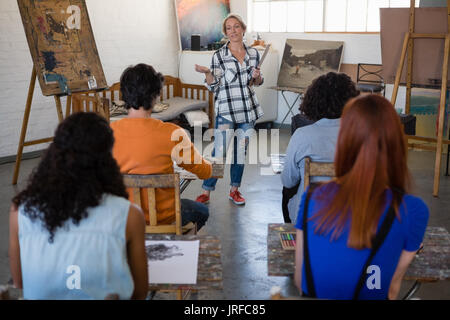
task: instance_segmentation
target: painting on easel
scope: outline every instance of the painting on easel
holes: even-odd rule
[[[343,50],[343,42],[333,41],[299,40],[300,39],[288,39],[287,38],[277,83],[277,87],[307,88],[312,82],[316,78],[331,71],[338,72],[340,67]]]
[[[19,7],[29,47],[42,91],[44,95],[66,95],[75,92],[85,91],[93,89],[101,89],[107,86],[101,63],[98,54],[86,6],[85,0],[42,0],[38,1],[28,0],[18,0]]]

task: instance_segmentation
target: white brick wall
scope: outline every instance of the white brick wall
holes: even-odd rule
[[[86,0],[88,11],[98,50],[107,82],[111,84],[118,81],[122,72],[127,66],[141,62],[151,64],[160,72],[174,76],[178,76],[178,37],[174,6],[174,0]],[[0,0],[0,157],[16,155],[32,67],[32,61],[16,0]],[[34,94],[31,114],[27,133],[26,140],[38,139],[52,136],[58,122],[55,105],[53,97],[44,97],[37,82]],[[24,147],[24,153],[45,148],[45,143],[36,146]],[[62,99],[63,111],[65,110],[65,98]]]
[[[98,50],[107,82],[111,84],[118,81],[122,72],[127,66],[141,62],[148,63],[164,74],[178,76],[179,44],[174,4],[174,0],[86,0],[88,10]],[[16,155],[31,72],[32,62],[16,0],[0,0],[0,157]],[[38,139],[52,136],[58,121],[53,97],[44,97],[37,82],[33,99],[32,110],[27,133],[27,140]],[[354,41],[349,44],[350,39],[345,39],[347,51],[344,57],[344,63],[358,63],[361,56],[365,62],[380,62],[380,53],[373,53],[374,48],[379,48],[379,37],[371,35],[359,37],[365,42]],[[247,0],[230,0],[231,10],[239,14],[245,19],[247,15]],[[284,49],[285,34],[265,34],[266,39],[274,43],[281,56]],[[279,119],[286,111],[284,101],[279,97]],[[24,148],[24,153],[45,148],[44,144]],[[398,105],[403,105],[404,93],[399,91]],[[327,35],[314,35],[318,40]],[[62,98],[62,104],[65,111],[65,98]],[[248,40],[251,44],[251,36],[249,32]],[[390,97],[389,90],[386,96]]]

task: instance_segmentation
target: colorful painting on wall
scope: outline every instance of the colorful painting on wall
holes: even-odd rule
[[[316,78],[331,71],[338,72],[340,67],[343,50],[343,42],[333,41],[303,40],[295,39],[287,39],[286,42],[277,84],[280,87],[307,88],[312,82]]]
[[[230,5],[229,0],[175,0],[176,9],[181,46],[181,50],[189,50],[191,47],[191,35],[197,34],[200,35],[200,44],[202,48],[206,48],[210,44],[218,42],[225,36],[222,33],[222,21],[230,12]]]

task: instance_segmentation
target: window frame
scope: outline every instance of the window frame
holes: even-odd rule
[[[326,22],[327,2],[332,0],[320,0],[323,1],[322,26],[322,31],[307,31],[306,23],[308,22],[304,18],[304,26],[303,31],[288,31],[288,23],[286,23],[286,31],[271,31],[271,24],[269,19],[268,24],[267,30],[262,31],[260,30],[255,30],[254,25],[255,20],[254,15],[253,5],[256,3],[267,3],[269,6],[269,17],[270,15],[270,2],[278,2],[282,1],[286,2],[297,1],[305,2],[308,0],[248,0],[248,4],[249,8],[247,8],[248,16],[251,17],[249,23],[252,32],[259,33],[301,33],[318,34],[316,33],[325,34],[380,34],[380,31],[331,31],[326,31]],[[366,11],[365,28],[367,30],[368,26],[368,15]],[[415,7],[419,7],[420,0],[415,0]],[[346,10],[345,21],[346,30],[347,28],[347,17],[348,15]],[[389,4],[389,9],[391,5],[391,1],[399,1],[397,0],[386,0]],[[367,9],[371,0],[367,0]],[[348,8],[348,0],[346,0],[346,5]],[[288,15],[286,11],[286,21],[288,17]],[[410,0],[403,0],[406,2],[410,2]],[[410,8],[409,7],[402,7],[404,8]]]

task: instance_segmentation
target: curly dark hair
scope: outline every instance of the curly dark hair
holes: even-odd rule
[[[40,219],[50,234],[49,243],[53,242],[55,231],[70,219],[77,225],[80,221],[88,216],[87,209],[99,205],[101,199],[104,194],[111,194],[128,199],[128,195],[118,166],[112,155],[112,149],[114,141],[112,130],[105,119],[94,113],[84,113],[80,112],[70,116],[57,126],[53,143],[49,146],[37,168],[35,168],[29,178],[27,187],[13,198],[13,202],[17,207],[24,204],[24,212],[32,220]]]
[[[316,121],[323,118],[334,119],[340,118],[342,113],[343,108],[347,101],[352,98],[358,96],[360,92],[356,88],[354,83],[348,75],[341,73],[330,72],[313,80],[312,84],[308,88],[300,106],[299,110],[305,114],[311,120]]]
[[[137,110],[141,107],[144,107],[144,110],[151,110],[157,97],[159,96],[164,83],[164,78],[162,74],[155,71],[153,67],[142,63],[135,66],[129,67],[122,73],[120,80],[120,89],[122,94],[122,98],[125,103],[126,108],[128,109],[132,108]]]

